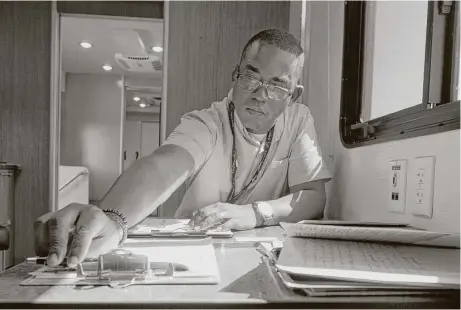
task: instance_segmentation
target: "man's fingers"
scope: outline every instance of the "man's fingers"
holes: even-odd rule
[[[208,229],[212,227],[216,226],[222,223],[225,219],[226,215],[224,211],[220,211],[222,212],[215,212],[206,217],[204,221],[200,224],[200,229],[203,230]]]
[[[69,234],[73,228],[79,212],[77,209],[73,212],[69,212],[63,213],[58,212],[51,217],[47,222],[49,239],[49,251],[47,260],[47,264],[53,267],[58,266],[62,261],[66,255],[69,236]]]
[[[83,261],[87,254],[93,239],[101,231],[104,226],[105,222],[104,214],[100,211],[92,209],[87,209],[82,211],[75,225],[75,229],[73,234],[72,243],[69,254],[69,258],[66,264],[70,267],[74,267]]]
[[[191,220],[188,224],[190,227],[194,228],[201,225],[206,218],[214,213],[215,213],[222,209],[219,207],[221,203],[214,203],[198,210],[193,213],[193,216]]]
[[[49,252],[49,237],[47,221],[53,216],[54,212],[50,212],[43,215],[37,219],[34,223],[34,247],[36,255],[43,257],[47,256]]]
[[[200,210],[195,211],[191,220],[188,224],[189,227],[194,228],[200,225],[201,222],[206,219],[207,215],[204,214],[203,210],[200,209]]]
[[[220,231],[233,230],[237,229],[238,225],[238,223],[237,221],[233,219],[230,219],[224,223],[223,224],[218,226],[217,229],[218,230]]]

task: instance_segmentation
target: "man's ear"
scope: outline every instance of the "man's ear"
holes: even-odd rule
[[[239,66],[237,65],[236,65],[232,73],[232,81],[233,83],[236,78],[238,71]]]
[[[293,91],[292,97],[291,100],[292,102],[296,102],[303,93],[304,89],[302,85],[296,85]]]

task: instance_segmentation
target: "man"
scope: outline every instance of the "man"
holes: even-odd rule
[[[209,109],[188,113],[182,118],[181,123],[161,146],[149,156],[142,158],[120,176],[102,201],[99,207],[84,205],[72,204],[57,212],[44,215],[36,221],[36,251],[38,255],[48,255],[48,264],[54,266],[68,256],[67,265],[74,266],[88,256],[96,256],[117,247],[126,237],[127,228],[140,222],[150,214],[161,204],[185,181],[188,189],[175,217],[191,218],[190,225],[198,229],[213,227],[220,229],[244,230],[262,226],[274,225],[281,221],[294,221],[317,218],[322,214],[326,199],[324,184],[330,178],[318,145],[312,116],[306,106],[296,103],[304,88],[297,84],[302,73],[304,54],[298,40],[286,30],[268,29],[257,34],[248,42],[243,51],[240,62],[233,72],[233,84],[228,96],[221,101],[213,103]]]

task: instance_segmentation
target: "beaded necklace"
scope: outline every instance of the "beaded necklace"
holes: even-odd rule
[[[233,137],[232,154],[231,158],[232,180],[231,178],[232,185],[231,190],[229,193],[227,200],[228,203],[235,203],[236,200],[243,195],[246,191],[257,179],[264,163],[272,142],[273,135],[275,126],[273,126],[267,134],[265,141],[263,153],[262,158],[255,173],[248,184],[244,186],[239,193],[235,193],[235,179],[237,167],[237,154],[235,138],[234,125],[234,116],[235,106],[231,100],[228,105],[228,115],[232,133]]]

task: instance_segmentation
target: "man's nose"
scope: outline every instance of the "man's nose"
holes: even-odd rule
[[[261,85],[257,90],[253,92],[252,97],[253,99],[261,102],[265,102],[269,99],[267,93],[267,91],[264,85]]]

